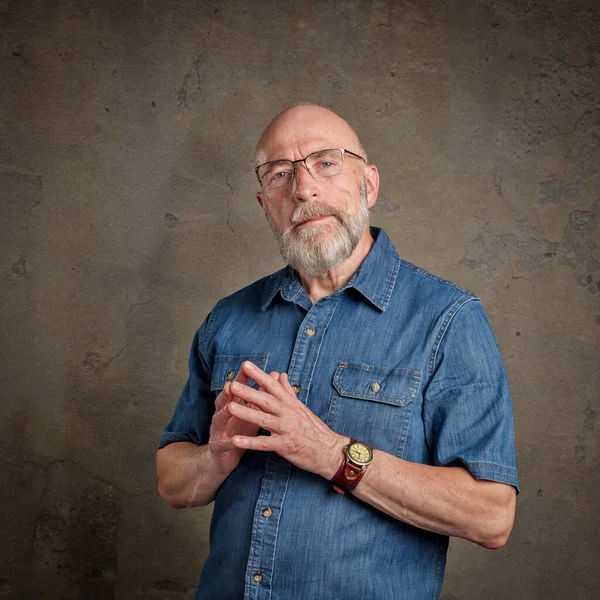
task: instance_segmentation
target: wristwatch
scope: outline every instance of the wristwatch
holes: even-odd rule
[[[332,480],[334,490],[341,494],[352,491],[358,484],[362,478],[367,468],[373,459],[373,454],[372,450],[366,443],[356,440],[351,439],[351,441],[344,449],[344,458],[336,474]]]

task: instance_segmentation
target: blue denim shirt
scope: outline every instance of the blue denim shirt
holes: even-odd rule
[[[333,430],[403,459],[429,465],[466,467],[475,478],[503,482],[518,487],[510,393],[498,348],[478,297],[401,259],[382,229],[371,228],[375,243],[359,270],[345,286],[313,305],[294,270],[288,267],[245,288],[218,303],[196,333],[190,356],[190,376],[159,445],[180,441],[207,444],[215,397],[246,359],[267,371],[287,372],[291,383],[299,386],[298,397]],[[449,538],[395,520],[349,494],[341,496],[320,476],[301,470],[275,454],[248,450],[216,494],[210,533],[210,553],[204,567],[196,599],[308,600],[321,599],[359,600],[436,599],[440,595]]]

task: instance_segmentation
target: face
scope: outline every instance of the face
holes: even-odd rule
[[[341,263],[350,256],[358,244],[369,221],[369,216],[365,185],[361,184],[359,191],[360,201],[358,209],[354,212],[347,212],[325,202],[315,201],[298,205],[292,214],[287,225],[280,231],[274,223],[269,205],[265,203],[265,213],[278,242],[281,255],[287,263],[301,273],[311,276],[320,276]]]
[[[303,274],[314,276],[322,275],[348,258],[357,246],[368,224],[368,209],[375,203],[378,183],[376,166],[368,165],[359,158],[345,154],[341,172],[330,177],[313,177],[302,163],[295,163],[296,176],[289,184],[279,187],[262,189],[256,196],[278,241],[281,253],[286,262]],[[267,129],[257,149],[258,164],[279,159],[298,160],[318,151],[330,148],[345,148],[360,155],[360,143],[347,123],[332,113],[316,107],[295,107],[300,110],[291,109],[292,114]]]

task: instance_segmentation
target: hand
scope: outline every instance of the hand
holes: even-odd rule
[[[238,381],[232,384],[232,393],[253,405],[255,410],[238,403],[228,403],[225,408],[230,415],[271,432],[271,436],[247,436],[240,432],[233,435],[230,442],[237,448],[269,451],[273,451],[300,468],[320,475],[329,480],[333,478],[341,463],[343,456],[343,447],[349,443],[349,439],[334,432],[305,406],[296,396],[285,373],[276,378],[268,375],[258,367],[249,362],[245,362],[240,370],[257,382],[262,388],[257,391]]]
[[[221,471],[229,474],[238,464],[245,450],[233,445],[231,439],[234,435],[253,437],[257,435],[259,427],[251,422],[242,420],[230,413],[227,408],[230,403],[245,404],[243,399],[232,393],[231,386],[233,382],[226,382],[222,391],[217,397],[215,403],[215,412],[212,419],[208,444],[209,451],[213,454]],[[249,378],[241,369],[233,380],[241,384],[246,384]],[[273,372],[268,376],[278,379],[279,373]],[[257,410],[253,405],[248,405],[248,410]]]

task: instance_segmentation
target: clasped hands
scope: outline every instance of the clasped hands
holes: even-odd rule
[[[216,409],[211,425],[209,448],[220,462],[223,470],[229,472],[235,468],[245,450],[273,451],[300,468],[320,475],[329,480],[333,478],[341,462],[343,449],[350,439],[334,432],[298,399],[285,373],[272,372],[268,374],[252,363],[245,361],[234,381],[226,383],[215,404]],[[261,388],[257,390],[247,385],[248,378],[252,378]],[[269,431],[271,436],[257,435],[259,428]]]

